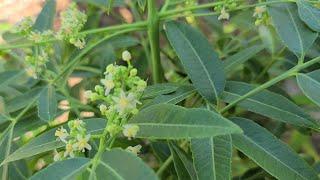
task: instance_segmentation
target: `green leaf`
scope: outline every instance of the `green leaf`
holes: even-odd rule
[[[113,149],[103,153],[96,170],[95,174],[97,179],[101,179],[124,180],[128,180],[126,179],[135,180],[139,180],[143,179],[152,180],[156,180],[158,179],[152,169],[148,166],[138,157],[132,153],[125,151],[121,149]]]
[[[171,153],[172,154],[175,168],[179,180],[189,180],[187,179],[197,180],[196,171],[194,168],[191,160],[183,150],[174,144],[175,143],[170,142],[169,145]]]
[[[317,70],[307,74],[303,74],[301,73],[296,76],[298,84],[303,93],[312,101],[319,106],[320,106],[320,98],[319,94],[320,90],[320,70]]]
[[[39,97],[39,96],[43,89],[43,87],[37,87],[19,96],[17,96],[9,101],[6,105],[6,111],[9,112],[14,112],[23,108],[31,103],[36,101]]]
[[[304,0],[298,0],[297,2],[299,15],[303,22],[304,21],[312,30],[320,32],[320,9],[315,7],[310,3]]]
[[[195,138],[211,137],[215,136],[228,134],[235,133],[241,133],[241,129],[223,117],[218,114],[214,112],[199,108],[189,109],[174,105],[168,104],[157,104],[146,108],[139,112],[133,119],[129,121],[129,124],[134,124],[139,126],[139,130],[136,137],[143,138],[170,139]]]
[[[148,104],[147,104],[148,106],[156,104],[164,103],[171,104],[176,104],[182,101],[187,98],[191,95],[196,91],[193,86],[187,85],[186,85],[179,87],[176,91],[176,92],[169,94],[161,95],[155,98]]]
[[[262,127],[247,119],[241,118],[232,118],[233,123],[234,122],[242,128],[245,134],[232,135],[233,145],[243,153],[246,155],[269,173],[278,179],[287,179],[294,180],[299,179],[310,180],[314,180],[318,179],[317,175],[309,165],[303,160],[291,149],[285,144],[278,140],[277,138]]]
[[[54,19],[56,11],[56,1],[54,0],[47,0],[42,10],[38,16],[33,27],[33,29],[38,31],[42,32],[46,30],[51,30],[53,27]]]
[[[0,73],[0,91],[4,89],[9,85],[12,84],[14,84],[17,80],[18,79],[25,76],[25,71],[8,71]]]
[[[213,179],[218,180],[222,180],[226,179],[227,180],[231,179],[231,169],[232,147],[232,140],[230,135],[226,135],[224,136],[218,136],[209,138],[195,139],[191,139],[191,149],[193,157],[193,161],[196,171],[197,179],[202,180]]]
[[[268,5],[268,11],[271,17],[278,34],[286,46],[293,52],[299,55],[306,53],[307,51],[312,45],[317,37],[317,33],[310,30],[299,17],[297,8],[294,3],[278,3],[276,4]]]
[[[247,48],[227,58],[223,61],[224,67],[225,72],[229,72],[231,71],[251,58],[258,53],[264,49],[264,46],[258,45],[254,45],[254,46]]]
[[[6,163],[26,158],[45,152],[47,152],[64,146],[65,144],[62,142],[57,140],[57,137],[55,136],[55,132],[57,128],[55,128],[48,131],[33,139],[28,143],[24,145],[11,154],[5,159],[3,163]],[[101,133],[106,125],[106,123],[104,119],[94,118],[90,119],[84,120],[88,133],[92,134],[96,134]]]
[[[53,120],[57,112],[57,99],[55,89],[52,85],[48,85],[48,86],[44,88],[42,92],[40,93],[38,101],[38,114],[41,119],[45,121],[49,121]]]
[[[145,99],[152,98],[160,95],[165,94],[171,93],[177,90],[179,86],[179,85],[171,83],[164,83],[160,84],[157,84],[149,86],[148,85],[144,92],[142,98]]]
[[[31,177],[30,180],[44,180],[42,179],[51,180],[64,180],[73,179],[83,171],[90,163],[90,159],[86,158],[71,158],[73,159],[69,159],[61,161],[56,162],[50,165],[44,169],[40,171]]]
[[[223,90],[225,85],[225,77],[223,69],[223,64],[219,59],[217,54],[213,50],[211,45],[203,34],[197,30],[190,26],[184,23],[176,22],[169,22],[165,24],[165,30],[169,41],[171,45],[177,54],[183,66],[194,85],[201,95],[209,101],[212,102],[216,101]]]
[[[138,5],[141,10],[144,11],[146,6],[147,2],[146,0],[137,0]]]
[[[281,121],[287,123],[299,126],[308,127],[317,129],[319,126],[317,122],[315,121],[299,107],[283,96],[266,90],[264,90],[238,103],[237,105],[247,110],[269,117],[275,120]],[[226,86],[226,89],[221,98],[224,101],[229,103],[234,101],[250,91],[255,88],[255,86],[241,82],[229,81]]]

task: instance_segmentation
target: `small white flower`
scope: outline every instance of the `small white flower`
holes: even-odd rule
[[[84,137],[80,135],[77,135],[77,142],[73,145],[73,149],[74,148],[80,151],[84,152],[86,150],[84,149],[91,150],[92,148],[90,144],[88,144],[88,143],[90,139],[90,135],[87,135]]]
[[[103,112],[107,111],[107,106],[103,104],[102,103],[99,107],[100,111]]]
[[[115,85],[112,79],[111,78],[107,78],[105,79],[101,79],[101,84],[103,84],[105,88],[105,96],[109,95],[110,91],[115,87]]]
[[[75,155],[74,154],[74,150],[75,150],[73,146],[73,144],[69,143],[68,142],[65,148],[66,149],[64,153],[64,157],[70,156],[72,159]]]
[[[134,138],[139,130],[139,126],[137,125],[127,124],[122,127],[124,128],[123,131],[124,136],[128,137],[129,140],[131,140],[131,138]]]
[[[81,120],[77,119],[73,121],[72,122],[72,128],[77,128],[75,129],[81,130],[83,128],[84,124],[85,123]]]
[[[87,98],[90,98],[93,92],[90,90],[88,90],[84,92],[84,96]]]
[[[224,9],[226,8],[223,8],[220,13],[221,13],[219,17],[218,16],[218,20],[224,20],[222,19],[228,20],[230,16],[229,13]]]
[[[134,94],[130,93],[129,93],[127,97],[124,91],[121,91],[120,93],[120,97],[113,97],[114,102],[115,100],[116,106],[116,110],[121,114],[123,114],[130,111],[131,110],[135,109],[137,103],[140,104],[140,103],[136,98]]]
[[[133,146],[128,146],[126,149],[126,151],[130,152],[136,155],[138,155],[139,154],[142,147],[140,144],[135,146],[131,147]]]
[[[62,127],[58,129],[57,129],[55,133],[55,137],[56,135],[61,141],[66,143],[66,139],[69,135],[67,131],[67,130]]]
[[[125,61],[130,61],[131,60],[131,56],[130,52],[126,50],[127,51],[123,51],[122,54],[122,59]]]
[[[263,13],[266,11],[266,7],[264,6],[259,6],[255,7],[253,15],[253,17],[256,17],[261,18]]]
[[[46,166],[46,163],[44,159],[42,158],[38,159],[38,160],[35,165],[35,169],[38,170],[40,170]]]
[[[62,160],[62,157],[60,153],[56,150],[54,151],[54,155],[53,159],[55,162],[58,161]]]

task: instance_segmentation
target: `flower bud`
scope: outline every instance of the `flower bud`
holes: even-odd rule
[[[137,69],[136,68],[132,68],[134,69],[130,70],[130,76],[132,77],[137,75]]]
[[[127,51],[123,51],[122,54],[122,59],[125,61],[130,61],[131,60],[131,56],[130,52],[126,50]]]

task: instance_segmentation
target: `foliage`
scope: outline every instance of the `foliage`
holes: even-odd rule
[[[320,25],[320,2],[312,0],[267,0],[251,1],[221,0],[217,1],[173,0],[158,1],[154,0],[111,1],[93,0],[77,0],[56,16],[56,0],[47,0],[37,18],[27,17],[2,35],[5,42],[0,48],[0,179],[138,179],[195,179],[199,180],[216,179],[319,179],[319,150],[312,146],[319,141],[310,139],[320,132],[319,112],[320,100],[320,43],[319,39]],[[133,23],[123,12],[133,17]],[[54,22],[61,23],[57,29]]]

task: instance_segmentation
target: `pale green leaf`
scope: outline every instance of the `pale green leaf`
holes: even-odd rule
[[[173,143],[171,142],[170,141],[169,145],[171,153],[173,157],[174,165],[179,180],[197,180],[196,171],[192,163],[192,161],[183,150]]]
[[[211,137],[215,136],[228,134],[235,133],[241,133],[241,129],[220,115],[214,112],[203,109],[197,108],[189,109],[182,107],[174,105],[168,104],[157,104],[146,108],[139,112],[133,119],[129,121],[129,124],[134,124],[139,126],[139,130],[136,137],[143,138],[170,139],[195,138]]]
[[[294,3],[278,3],[276,4],[268,5],[268,11],[272,19],[274,25],[278,34],[286,46],[293,52],[299,55],[305,54],[312,45],[317,37],[317,33],[316,33],[309,29],[299,17],[297,8]]]
[[[317,70],[307,74],[303,74],[301,73],[296,76],[298,84],[303,93],[312,101],[319,106],[320,106],[320,98],[319,94],[320,90],[320,70]]]
[[[237,105],[247,110],[269,117],[275,120],[281,121],[287,123],[299,126],[308,127],[317,129],[319,127],[318,123],[314,120],[299,107],[285,97],[281,95],[265,90],[264,90],[238,103]],[[226,89],[221,98],[224,101],[229,103],[234,101],[255,88],[255,86],[241,82],[229,81],[226,86]]]
[[[38,103],[38,114],[41,119],[45,121],[49,121],[53,120],[56,115],[57,111],[57,107],[58,107],[57,103],[57,99],[55,89],[52,85],[49,85],[43,89],[39,96]]]
[[[199,180],[205,180],[209,179],[216,180],[227,180],[231,179],[231,169],[232,147],[232,140],[229,134],[224,136],[218,136],[209,138],[195,139],[191,139],[191,149],[193,157],[193,161],[196,171],[197,176]]]
[[[242,128],[245,134],[232,135],[232,142],[234,146],[264,169],[269,173],[278,179],[303,180],[314,180],[318,179],[317,175],[309,165],[303,160],[290,148],[285,144],[279,140],[265,129],[251,121],[243,118],[232,118],[233,123],[234,122]]]
[[[96,175],[96,179],[101,179],[124,180],[140,180],[144,179],[151,180],[156,180],[158,179],[153,170],[138,157],[134,154],[120,149],[112,149],[107,151],[103,153],[96,170],[94,173]]]
[[[303,22],[304,21],[312,30],[320,32],[320,9],[314,6],[310,3],[305,0],[298,0],[297,2],[299,15]]]
[[[42,179],[51,180],[64,180],[75,179],[77,175],[79,175],[90,163],[90,159],[86,158],[73,158],[71,159],[64,160],[62,161],[58,161],[50,165],[44,169],[38,172],[29,179],[32,180],[44,180]]]
[[[222,63],[219,59],[217,54],[213,50],[211,45],[203,34],[197,30],[190,26],[184,23],[176,22],[169,22],[165,24],[165,30],[169,41],[171,45],[177,54],[185,70],[193,83],[194,86],[204,98],[211,102],[215,102],[224,89],[225,83],[225,77]]]
[[[54,19],[56,11],[56,0],[47,0],[42,10],[38,16],[33,27],[34,30],[41,32],[48,30],[51,30],[53,27]]]
[[[243,50],[227,58],[223,61],[224,67],[225,72],[229,72],[236,68],[240,65],[242,64],[264,49],[264,46],[259,45],[255,45],[255,46],[250,47]]]

